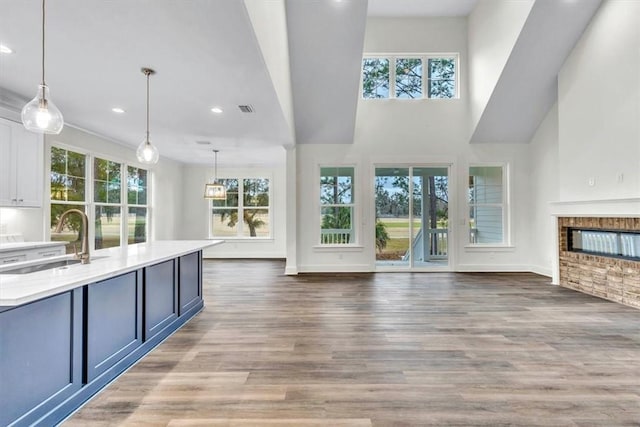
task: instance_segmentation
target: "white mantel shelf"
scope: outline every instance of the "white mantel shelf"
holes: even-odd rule
[[[563,201],[550,202],[550,211],[553,216],[579,216],[624,217],[640,217],[640,197],[632,198],[591,200]]]
[[[223,240],[213,240],[179,241],[159,241],[130,245],[124,248],[112,248],[95,251],[91,255],[92,259],[89,265],[76,264],[62,268],[58,268],[26,274],[0,274],[0,307],[15,306],[24,304],[61,293],[88,284],[111,278],[146,266],[155,264],[223,243]],[[6,270],[39,263],[32,262],[15,263],[1,269]],[[69,258],[69,256],[47,258],[47,262],[59,259]]]

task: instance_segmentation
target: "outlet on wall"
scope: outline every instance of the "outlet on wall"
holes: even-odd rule
[[[623,183],[624,179],[624,174],[621,172],[616,175],[616,179],[617,183]]]
[[[595,186],[596,182],[595,177],[589,177],[588,180],[588,185],[592,187]]]

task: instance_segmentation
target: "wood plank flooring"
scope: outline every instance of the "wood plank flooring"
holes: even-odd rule
[[[499,426],[504,425],[543,426],[640,426],[640,311],[566,289],[548,285],[549,279],[531,274],[390,273],[283,276],[284,264],[279,261],[219,261],[205,261],[204,278],[205,310],[67,420],[64,426],[340,426]]]

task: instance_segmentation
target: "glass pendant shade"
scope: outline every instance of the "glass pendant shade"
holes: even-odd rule
[[[136,154],[138,161],[144,164],[154,164],[158,162],[159,158],[159,151],[149,140],[145,140],[139,145],[137,149]]]
[[[35,98],[24,106],[21,113],[21,119],[23,124],[26,129],[37,133],[54,134],[59,134],[64,126],[64,122],[63,117],[60,111],[50,99],[48,86],[44,85],[39,85],[38,92]]]
[[[214,183],[206,184],[205,185],[204,199],[219,200],[226,200],[226,188],[222,184]]]
[[[50,99],[49,89],[45,82],[45,0],[42,0],[42,31],[41,35],[42,37],[41,78],[41,83],[38,87],[38,91],[35,97],[28,103],[23,108],[21,112],[21,119],[23,124],[26,129],[37,133],[54,134],[59,134],[64,126],[64,122],[63,117],[60,111]]]
[[[136,153],[138,161],[144,164],[151,165],[157,163],[159,159],[159,151],[151,142],[149,137],[150,133],[149,127],[150,119],[150,111],[149,80],[150,76],[156,72],[149,68],[142,68],[141,71],[146,77],[146,135],[145,139],[138,147]]]

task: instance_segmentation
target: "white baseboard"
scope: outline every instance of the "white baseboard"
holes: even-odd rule
[[[551,278],[553,277],[552,269],[548,267],[545,267],[534,265],[530,267],[530,271],[536,274],[544,276]]]
[[[295,266],[286,266],[285,269],[285,275],[298,275],[298,268]]]
[[[222,253],[209,253],[203,252],[203,258],[208,259],[285,259],[286,257],[277,253],[253,252]]]
[[[531,272],[531,266],[527,265],[521,265],[513,264],[501,265],[495,264],[491,265],[483,264],[458,264],[455,270],[457,272]]]
[[[301,273],[343,273],[341,272],[349,273],[372,272],[371,266],[368,264],[328,264],[326,265],[314,265],[298,266],[298,271]]]

